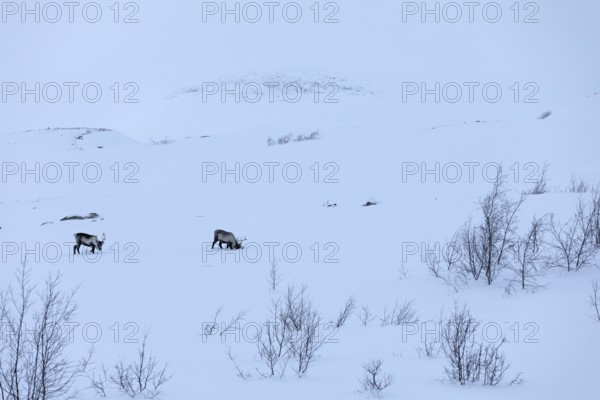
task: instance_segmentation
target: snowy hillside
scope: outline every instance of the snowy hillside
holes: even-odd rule
[[[0,394],[8,398],[17,342],[29,346],[39,337],[41,304],[36,300],[48,277],[60,272],[62,294],[73,291],[77,310],[47,325],[61,328],[43,338],[63,345],[47,359],[64,368],[80,398],[129,398],[114,366],[134,364],[147,331],[147,349],[155,359],[154,379],[169,378],[154,391],[152,378],[147,388],[131,395],[169,399],[225,398],[369,398],[377,393],[360,392],[365,362],[383,360],[381,379],[391,375],[394,382],[379,393],[385,398],[514,399],[596,398],[600,320],[591,298],[600,276],[599,132],[600,110],[599,3],[589,0],[559,4],[502,2],[480,4],[473,9],[446,2],[298,3],[220,3],[180,0],[167,4],[135,2],[76,6],[69,23],[69,7],[43,3],[22,3],[39,10],[39,22],[18,3],[3,3],[0,30],[2,97],[0,105],[0,235],[2,266],[0,273]],[[453,312],[466,306],[478,324],[461,349],[498,352],[478,359],[479,379],[453,379],[449,341]],[[24,264],[33,289],[22,336],[17,335],[19,279]],[[505,177],[493,211],[493,246],[485,247],[485,206],[501,168]],[[245,240],[240,250],[212,249],[214,229],[224,229]],[[83,245],[74,256],[75,233],[107,237],[99,253]],[[494,269],[487,271],[465,253],[465,233],[472,235],[471,248]],[[268,332],[283,335],[279,351],[268,356]],[[534,218],[541,218],[540,241],[526,242]],[[17,369],[29,377],[35,369],[27,351]],[[584,255],[568,265],[560,247],[572,240],[567,254]],[[348,320],[336,327],[343,304],[350,304]],[[498,363],[503,379],[494,381],[489,360]],[[448,242],[460,250],[448,266]],[[94,348],[85,371],[77,362]],[[31,388],[34,382],[23,377],[20,386]],[[545,181],[545,189],[524,196]],[[45,398],[67,398],[61,391]],[[519,275],[520,256],[527,259]]]

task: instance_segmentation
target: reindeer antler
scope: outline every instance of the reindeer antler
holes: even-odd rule
[[[103,241],[107,240],[106,239],[105,233],[103,233],[102,240]]]

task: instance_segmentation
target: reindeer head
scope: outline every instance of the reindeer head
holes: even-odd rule
[[[241,249],[243,248],[242,243],[242,242],[246,240],[246,238],[244,237],[242,238],[236,238],[237,242],[237,247],[236,245],[235,249]]]
[[[102,247],[106,239],[104,232],[102,238],[101,242],[99,239],[97,242],[97,246],[99,251],[102,251]]]

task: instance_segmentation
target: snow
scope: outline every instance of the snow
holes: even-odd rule
[[[94,341],[84,335],[83,326],[101,327],[94,362],[107,365],[136,356],[137,344],[126,342],[150,329],[149,348],[174,374],[161,399],[233,398],[367,398],[356,392],[362,364],[378,357],[397,382],[385,391],[386,398],[512,399],[539,398],[593,398],[598,389],[599,324],[591,319],[587,299],[599,269],[587,268],[577,272],[547,271],[540,291],[505,296],[503,278],[490,286],[474,281],[457,293],[430,275],[419,257],[424,243],[445,243],[470,216],[476,217],[478,200],[492,187],[485,173],[500,162],[508,173],[512,199],[530,186],[544,164],[548,162],[551,192],[527,198],[519,214],[520,230],[526,229],[532,217],[554,212],[563,221],[573,213],[579,195],[564,191],[573,175],[595,186],[600,181],[599,90],[598,2],[587,0],[556,4],[539,3],[538,24],[512,23],[511,2],[501,2],[505,17],[495,25],[478,18],[474,23],[420,23],[419,15],[402,22],[402,3],[389,0],[371,3],[339,3],[338,24],[313,23],[309,1],[299,1],[305,12],[301,22],[220,23],[219,15],[202,22],[202,2],[180,0],[168,3],[139,3],[138,24],[114,24],[107,4],[101,22],[20,23],[15,16],[0,24],[2,82],[82,82],[97,82],[104,92],[99,103],[88,103],[78,94],[71,104],[65,96],[56,104],[10,95],[0,106],[0,191],[0,241],[2,245],[2,289],[12,280],[26,249],[34,249],[27,259],[34,281],[41,281],[50,272],[62,272],[64,289],[79,286],[76,336],[69,351],[76,359]],[[202,338],[202,327],[221,306],[220,321],[226,322],[239,311],[249,311],[241,325],[250,331],[267,317],[272,295],[267,282],[272,247],[283,278],[280,290],[304,284],[326,322],[335,318],[349,295],[378,315],[397,301],[413,300],[420,321],[434,321],[442,308],[449,311],[455,301],[468,305],[475,317],[499,327],[509,341],[502,347],[511,365],[507,380],[523,371],[524,385],[460,386],[444,380],[445,357],[419,358],[420,335],[403,337],[403,327],[380,327],[378,319],[363,328],[355,314],[334,337],[338,342],[326,344],[307,376],[264,379],[255,372],[262,367],[253,342],[232,336]],[[496,82],[504,91],[498,103],[485,102],[479,90],[473,103],[464,98],[456,104],[413,96],[403,101],[402,82],[433,83]],[[256,83],[265,90],[259,103],[221,101],[219,94],[202,99],[203,82],[229,85]],[[75,232],[106,235],[107,244],[99,260],[70,254]],[[227,229],[251,242],[243,252],[210,252],[214,229]],[[264,82],[295,83],[308,90],[297,103],[287,102],[279,91],[271,103]],[[315,102],[311,84],[333,83],[342,89],[335,94],[336,103]],[[136,103],[114,102],[111,85],[118,81],[122,101],[127,81],[137,84]],[[522,98],[530,81],[539,89],[536,103],[515,102],[510,87],[518,81]],[[291,133],[306,135],[318,130],[320,139],[270,146],[266,142]],[[227,355],[228,346],[253,378],[241,381]],[[60,221],[64,216],[99,213],[96,220]],[[56,262],[49,254],[58,247],[61,252]],[[402,251],[415,243],[418,254]],[[537,119],[545,110],[553,113],[547,119]],[[294,260],[294,248],[301,248],[299,260]],[[9,253],[8,244],[17,246],[17,254]],[[408,272],[405,278],[400,272],[403,261]],[[83,398],[96,398],[90,390]]]

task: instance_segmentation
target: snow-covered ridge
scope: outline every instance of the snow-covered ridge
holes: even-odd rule
[[[271,102],[299,102],[303,96],[317,103],[322,97],[324,102],[340,102],[339,96],[375,96],[375,91],[363,86],[354,84],[347,79],[333,76],[321,76],[304,73],[294,75],[281,73],[260,75],[255,73],[238,77],[222,77],[218,79],[204,82],[200,85],[194,85],[176,92],[171,98],[180,95],[194,95],[201,96],[203,103],[215,95],[218,100],[230,96],[233,100],[237,95],[238,101],[257,102],[263,100]]]
[[[128,146],[138,144],[133,140],[119,132],[106,128],[74,127],[57,127],[51,128],[49,127],[45,129],[34,129],[21,132],[7,133],[0,135],[0,145],[2,146],[26,148],[31,147],[35,148],[37,147],[42,148],[48,151],[68,149],[74,151],[83,151],[100,150],[106,147],[119,146]]]

